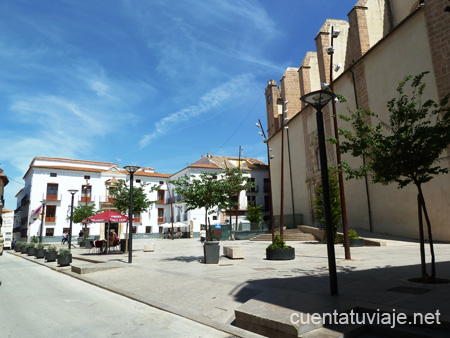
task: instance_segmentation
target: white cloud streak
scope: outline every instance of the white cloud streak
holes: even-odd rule
[[[177,128],[177,126],[193,119],[207,113],[214,114],[213,110],[215,110],[225,104],[229,100],[247,88],[249,83],[253,80],[253,76],[249,74],[243,74],[209,91],[200,98],[197,104],[179,110],[167,116],[155,123],[153,132],[143,136],[140,141],[140,147],[143,148],[157,138]]]

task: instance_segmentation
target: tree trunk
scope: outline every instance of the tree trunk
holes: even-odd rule
[[[425,249],[424,239],[423,222],[422,209],[422,205],[420,197],[420,195],[417,195],[418,210],[419,228],[420,245],[421,267],[422,280],[427,283],[428,277],[426,270]]]
[[[431,224],[428,215],[425,202],[422,191],[420,185],[418,185],[419,193],[419,198],[420,198],[427,225],[429,244],[430,244],[431,264],[431,282],[434,283],[435,281],[436,274],[435,273],[435,258],[433,242],[432,235]]]

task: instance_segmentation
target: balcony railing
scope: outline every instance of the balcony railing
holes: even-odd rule
[[[95,196],[91,196],[85,197],[83,196],[79,198],[78,202],[81,204],[86,203],[86,202],[89,203],[95,203],[96,199]]]
[[[62,197],[62,194],[58,194],[54,195],[43,194],[42,196],[42,200],[51,201],[61,201]]]

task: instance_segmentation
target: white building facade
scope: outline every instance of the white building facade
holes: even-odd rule
[[[270,212],[270,189],[268,165],[254,158],[245,158],[218,156],[213,156],[207,153],[207,155],[171,176],[169,180],[175,180],[183,176],[193,177],[198,177],[204,172],[216,174],[220,178],[221,172],[226,168],[235,168],[239,167],[252,182],[254,182],[254,187],[248,191],[241,191],[238,199],[239,205],[237,209],[231,211],[232,224],[236,223],[236,213],[238,217],[238,223],[246,217],[247,205],[260,205],[264,215],[269,216]],[[197,209],[186,211],[187,207],[182,201],[183,196],[173,193],[174,211],[174,219],[180,221],[189,225],[190,231],[194,236],[197,236],[203,224],[205,224],[205,212],[204,208]],[[216,209],[207,215],[210,225],[229,224],[230,212]],[[170,190],[173,191],[174,186],[169,183]]]
[[[120,180],[129,181],[129,174],[117,164],[111,163],[44,157],[35,157],[32,161],[27,172],[24,176],[25,186],[16,196],[17,202],[15,232],[20,234],[19,239],[28,241],[34,236],[39,237],[41,227],[44,242],[52,242],[60,240],[63,233],[69,230],[70,223],[69,219],[72,195],[67,190],[72,189],[79,190],[74,196],[74,208],[83,204],[94,204],[96,210],[114,210],[113,202],[115,196],[110,196],[108,188]],[[149,183],[146,189],[149,200],[158,202],[140,215],[134,215],[133,231],[136,238],[159,236],[160,230],[159,225],[165,222],[169,209],[166,203],[167,197],[167,180],[170,175],[157,173],[151,168],[141,168],[134,176],[134,188],[141,183]],[[89,224],[88,229],[90,238],[105,238],[105,224]],[[127,224],[111,224],[121,238],[125,238],[127,230]],[[72,236],[76,238],[84,224],[72,224]],[[32,211],[37,209],[44,204],[45,215],[42,220],[40,211],[31,216]],[[160,186],[159,190],[149,193],[149,189],[155,185]]]

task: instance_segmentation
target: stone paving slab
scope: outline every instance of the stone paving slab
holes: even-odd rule
[[[133,241],[133,263],[128,265],[128,254],[112,254],[106,255],[90,254],[88,249],[72,249],[75,258],[91,259],[119,267],[115,269],[80,275],[67,270],[63,272],[75,277],[153,306],[211,326],[237,336],[258,336],[231,325],[235,320],[235,310],[250,300],[263,300],[268,304],[277,304],[276,292],[304,294],[301,304],[329,298],[329,288],[327,253],[326,245],[315,242],[290,242],[296,248],[296,259],[291,261],[265,261],[265,249],[269,243],[245,241],[222,241],[221,246],[237,245],[246,249],[245,259],[233,260],[222,256],[218,265],[201,263],[203,254],[202,246],[197,239],[150,239]],[[420,276],[419,244],[415,242],[405,242],[387,239],[388,246],[351,248],[352,260],[345,260],[343,246],[335,245],[338,276],[339,297],[349,302],[358,302],[374,308],[383,306],[399,308],[414,312],[440,311],[445,316],[450,315],[450,303],[448,299],[450,284],[426,285],[408,282],[408,278]],[[450,244],[436,244],[437,277],[450,279]],[[387,291],[396,287],[413,287],[430,289],[426,294],[415,294]],[[155,252],[144,252],[144,246],[155,242]]]

